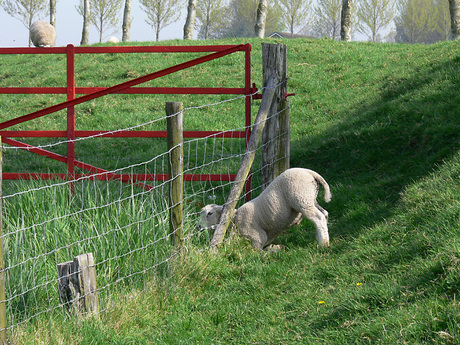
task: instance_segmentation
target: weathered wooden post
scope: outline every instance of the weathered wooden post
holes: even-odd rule
[[[71,280],[73,273],[73,261],[68,261],[61,263],[57,264],[58,278],[58,292],[60,301],[66,308],[68,310],[70,309],[74,300],[74,297],[76,294],[74,283]]]
[[[7,344],[6,329],[6,304],[5,281],[5,271],[3,251],[3,220],[2,203],[3,199],[2,186],[2,180],[3,182],[2,173],[3,162],[2,151],[2,141],[0,136],[0,344]]]
[[[167,126],[167,140],[169,155],[169,168],[170,190],[170,231],[173,243],[176,248],[181,248],[183,243],[183,194],[184,196],[183,186],[183,104],[179,102],[166,102]]]
[[[97,278],[94,258],[92,252],[75,257],[73,261],[74,268],[74,272],[77,273],[78,280],[80,291],[79,299],[80,303],[80,309],[85,310],[88,316],[93,316],[98,315],[99,309],[99,304],[97,290]]]
[[[97,316],[99,312],[99,304],[97,290],[97,284],[95,263],[94,258],[92,253],[87,253],[75,257],[72,261],[65,262],[57,265],[58,275],[58,289],[60,301],[69,309],[73,306],[78,316]]]
[[[287,63],[287,59],[286,46],[282,44],[274,44],[262,43],[263,73],[263,85],[266,85],[267,81],[273,75],[277,75],[281,84],[276,88],[273,100],[265,126],[262,138],[263,145],[262,150],[262,187],[264,188],[280,174],[289,168],[290,154],[290,110],[289,103],[286,99]]]
[[[222,242],[234,213],[235,208],[247,178],[256,154],[258,144],[262,136],[262,133],[270,107],[271,106],[275,89],[275,85],[278,83],[277,78],[274,76],[265,84],[266,88],[264,91],[262,100],[247,147],[241,164],[233,184],[226,202],[224,205],[219,223],[216,228],[210,246],[215,247]]]

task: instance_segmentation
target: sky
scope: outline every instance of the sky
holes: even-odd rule
[[[57,0],[56,28],[57,36],[56,42],[56,46],[65,46],[69,43],[79,47],[81,39],[83,20],[82,16],[76,11],[76,5],[80,3],[80,0]],[[28,30],[21,21],[9,15],[0,7],[0,47],[28,47]],[[140,6],[138,0],[132,1],[132,9],[131,14],[132,20],[130,36],[130,41],[155,41],[155,33],[152,27],[145,21],[146,15]],[[185,23],[186,15],[185,5],[180,18],[177,22],[166,27],[160,31],[160,40],[183,39],[183,27]],[[121,26],[123,7],[120,11],[120,22],[117,28],[110,30],[105,33],[104,41],[108,41],[111,36],[115,36],[121,42]],[[89,44],[97,43],[99,40],[99,35],[95,28],[91,25],[90,30]],[[354,40],[367,40],[364,35],[355,34]],[[49,16],[43,16],[37,19],[44,20],[49,22]],[[196,30],[193,37],[196,38]]]
[[[80,45],[82,32],[83,18],[76,10],[76,5],[81,2],[78,0],[57,0],[56,27],[57,37],[56,42],[56,46],[66,46],[67,44]],[[28,30],[21,21],[9,15],[0,7],[0,47],[28,47]],[[132,10],[131,12],[132,20],[130,36],[130,41],[155,41],[155,33],[152,27],[145,22],[146,16],[140,6],[138,1],[134,0],[132,4]],[[185,23],[185,10],[178,21],[168,26],[160,31],[160,40],[175,39],[181,39],[183,36],[183,27]],[[116,36],[121,42],[121,24],[123,9],[120,12],[120,23],[115,32],[109,31],[105,33],[105,42],[112,36]],[[99,41],[99,35],[92,25],[90,29],[89,44],[96,43]],[[45,16],[36,19],[44,20],[49,22],[49,16]]]

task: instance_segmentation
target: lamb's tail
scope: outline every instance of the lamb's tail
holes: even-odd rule
[[[309,170],[310,174],[311,173],[315,180],[322,184],[322,187],[323,185],[325,191],[324,198],[326,202],[330,202],[332,196],[329,185],[323,177],[314,171],[313,170]]]

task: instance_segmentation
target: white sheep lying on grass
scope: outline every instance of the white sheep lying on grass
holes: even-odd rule
[[[50,23],[43,21],[35,21],[30,27],[30,38],[35,47],[54,47],[56,40],[56,32],[54,27]]]
[[[233,221],[239,234],[251,240],[255,248],[262,249],[278,236],[293,225],[300,223],[302,216],[312,221],[316,227],[316,238],[320,246],[328,246],[330,241],[327,226],[328,212],[319,205],[316,200],[320,183],[324,186],[325,192],[324,197],[326,202],[330,201],[332,197],[329,186],[322,176],[311,170],[300,168],[293,168],[287,170],[280,175],[256,198],[246,203],[236,210]],[[214,228],[219,222],[223,207],[215,204],[211,204],[201,208],[199,228]]]

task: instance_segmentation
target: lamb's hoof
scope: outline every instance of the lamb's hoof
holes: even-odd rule
[[[265,251],[269,253],[272,252],[276,252],[285,251],[286,249],[287,248],[283,245],[270,245],[265,248]]]
[[[321,248],[326,248],[330,247],[330,245],[329,241],[325,241],[319,244],[320,249]]]

